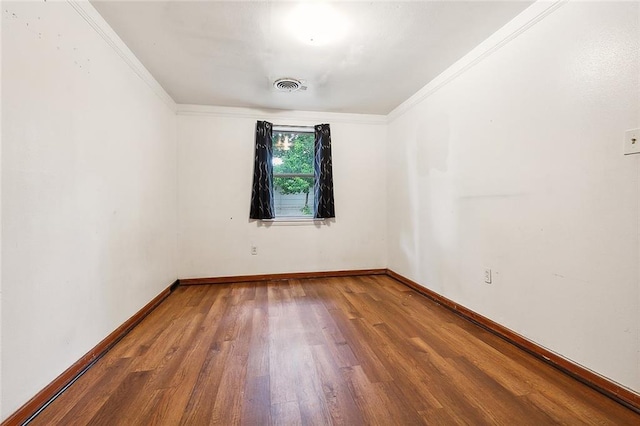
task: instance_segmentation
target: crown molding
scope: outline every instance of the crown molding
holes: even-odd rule
[[[303,125],[316,124],[320,122],[334,122],[365,124],[387,124],[387,115],[362,114],[312,111],[300,111],[269,109],[261,109],[234,107],[211,106],[201,105],[177,104],[177,114],[187,116],[207,116],[257,119],[262,120],[266,119],[282,123]]]
[[[110,26],[91,4],[88,0],[66,0],[70,5],[121,58],[131,69],[174,113],[178,107],[172,98],[120,38]]]
[[[570,0],[539,0],[521,13],[456,62],[402,103],[387,115],[388,123],[392,122],[452,81],[515,39],[520,35],[558,9]]]

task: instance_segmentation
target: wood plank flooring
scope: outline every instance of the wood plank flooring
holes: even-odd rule
[[[609,399],[386,276],[365,276],[180,287],[54,402],[32,421],[31,425],[216,425],[332,425],[502,424],[512,425],[584,424],[640,425],[640,416]]]

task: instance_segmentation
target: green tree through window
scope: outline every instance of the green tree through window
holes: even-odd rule
[[[309,193],[313,191],[314,181],[313,159],[314,155],[314,133],[284,132],[273,131],[273,159],[274,189],[284,195],[297,194],[305,194],[305,201],[300,210],[303,215],[308,216],[313,214],[312,209],[309,204]]]

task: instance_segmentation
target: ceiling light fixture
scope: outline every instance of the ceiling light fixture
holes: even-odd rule
[[[341,39],[346,35],[348,28],[347,20],[330,4],[323,2],[309,2],[301,4],[294,9],[289,17],[288,26],[291,30],[294,36],[304,43],[314,45],[325,45]]]
[[[276,143],[275,146],[277,149],[282,150],[288,151],[292,145],[289,135],[286,135],[280,134]],[[280,163],[281,165],[282,161],[280,158]]]

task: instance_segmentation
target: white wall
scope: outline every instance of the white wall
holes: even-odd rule
[[[526,31],[441,86],[436,82],[394,113],[388,131],[388,240],[390,268],[566,357],[636,391],[640,391],[639,186],[639,156],[622,156],[623,131],[640,126],[640,3],[583,2],[563,5]],[[483,283],[483,267],[493,268],[493,284]],[[524,23],[522,15],[509,29],[516,31]],[[504,35],[502,31],[486,43],[498,43]]]
[[[2,2],[2,264],[2,419],[7,417],[176,279],[176,120],[174,111],[142,78],[120,55],[89,24],[101,21],[89,4],[72,4],[65,2]],[[79,10],[93,15],[93,21],[83,19]]]
[[[384,148],[387,128],[383,117],[342,114],[285,113],[277,114],[235,109],[206,108],[198,115],[184,113],[178,117],[179,173],[179,278],[208,277],[308,271],[347,270],[386,267],[386,186]],[[269,227],[248,219],[252,181],[255,126],[258,119],[271,121],[275,124],[310,125],[329,122],[331,126],[336,220],[326,225],[302,224],[275,224]],[[258,255],[252,256],[249,251],[252,244],[258,247]]]

